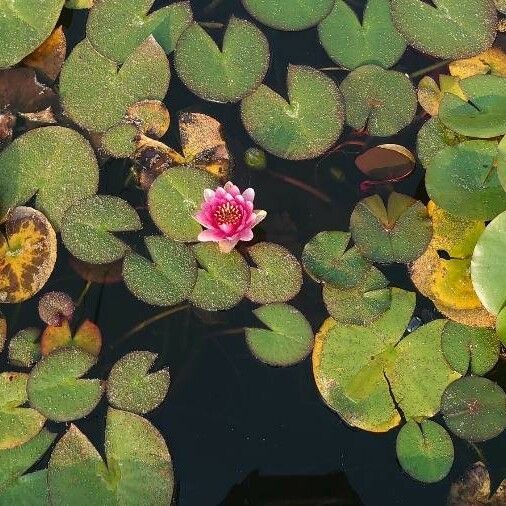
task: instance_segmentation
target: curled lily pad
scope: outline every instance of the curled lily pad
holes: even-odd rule
[[[9,342],[8,353],[9,363],[16,366],[30,368],[39,360],[41,356],[40,345],[38,341],[40,334],[40,330],[36,328],[30,327],[20,331],[13,336]]]
[[[392,262],[407,263],[416,259],[425,251],[432,237],[432,226],[425,207],[422,203],[408,196],[393,192],[390,196],[386,207],[379,194],[368,197],[359,202],[353,211],[350,221],[350,229],[354,242],[361,253],[372,261],[384,263]]]
[[[500,386],[486,378],[475,376],[471,376],[462,378],[448,386],[441,399],[441,410],[445,421],[449,429],[458,436],[469,441],[477,442],[487,440],[497,436],[506,428],[506,395]]]
[[[41,430],[46,420],[44,416],[34,409],[21,406],[27,402],[27,387],[28,375],[24,373],[12,372],[5,372],[0,374],[0,451],[9,448],[15,448],[25,443],[35,437]]]
[[[166,133],[170,125],[170,115],[163,102],[155,100],[143,100],[129,107],[126,114],[127,120],[135,125],[143,133],[151,137],[160,138]]]
[[[0,233],[0,302],[7,303],[16,303],[29,299],[43,287],[51,275],[56,261],[57,251],[57,243],[55,231],[45,216],[40,212],[34,209],[26,207],[17,207],[7,215],[7,220],[5,224],[5,236]]]
[[[49,126],[32,130],[19,137],[0,153],[0,216],[4,216],[9,209],[25,203],[35,195],[35,207],[43,212],[54,226],[58,229],[66,210],[74,203],[95,193],[98,186],[98,165],[92,148],[88,141],[74,130],[57,126]]]
[[[349,69],[354,69],[362,65],[375,64],[385,68],[391,67],[400,59],[406,48],[407,44],[405,40],[399,33],[393,24],[390,11],[390,4],[388,0],[368,0],[364,10],[362,22],[360,22],[354,10],[343,0],[338,0],[330,14],[318,26],[320,42],[333,61]]]
[[[396,71],[386,70],[376,65],[364,65],[351,72],[342,82],[340,88],[345,100],[346,108],[346,122],[355,129],[361,129],[366,128],[372,136],[392,136],[411,123],[415,114],[417,105],[417,98],[412,83],[406,75]]]
[[[178,39],[192,21],[192,13],[189,1],[174,2],[170,5],[153,12],[149,11],[154,5],[154,0],[102,0],[95,3],[89,14],[86,30],[86,35],[97,51],[109,59],[121,63],[125,62],[130,54],[147,38],[152,35],[168,55],[174,50]]]
[[[239,303],[246,293],[250,280],[250,270],[244,258],[234,249],[229,253],[221,253],[216,243],[201,243],[193,246],[193,252],[199,264],[197,280],[190,299],[197,307],[210,311],[215,311],[228,309]]]
[[[123,278],[128,288],[135,296],[149,304],[163,306],[169,306],[174,305],[188,297],[192,291],[197,279],[197,266],[195,258],[188,246],[176,242],[168,238],[157,236],[150,236],[145,239],[146,245],[152,258],[152,263],[142,256],[132,252],[126,255],[123,265]]]
[[[287,366],[295,364],[301,361],[310,353],[314,343],[313,332],[310,325],[304,316],[292,306],[285,304],[277,303],[263,306],[254,310],[255,316],[268,327],[268,329],[254,328],[247,328],[245,332],[248,346],[256,358],[269,365],[276,366]]]
[[[82,379],[83,375],[95,364],[96,357],[77,348],[62,348],[43,358],[31,371],[27,387],[28,397],[31,405],[49,419],[62,422],[82,418],[91,412],[97,405],[102,395],[103,389],[99,379]]]
[[[113,262],[123,257],[128,250],[128,246],[114,235],[114,233],[140,230],[142,226],[138,214],[127,202],[116,196],[102,195],[95,195],[72,206],[67,212],[64,219],[62,229],[62,239],[66,247],[76,258],[90,263],[105,264]]]
[[[325,152],[334,144],[341,133],[344,120],[344,107],[342,97],[334,81],[321,72],[310,67],[289,65],[288,70],[287,85],[288,101],[265,85],[261,85],[257,90],[243,100],[241,107],[242,121],[249,135],[265,150],[282,158],[296,160],[314,158]]]
[[[107,397],[110,404],[116,408],[140,414],[144,414],[154,409],[161,404],[167,394],[170,380],[168,368],[149,373],[158,355],[148,352],[135,351],[126,355],[113,365],[107,381]]]
[[[302,271],[298,260],[286,249],[276,244],[262,242],[248,248],[248,253],[252,260],[256,266],[251,268],[251,276],[250,285],[246,294],[249,299],[259,304],[267,304],[277,302],[285,302],[296,296],[300,289],[302,284]]]
[[[433,0],[429,2],[422,0],[391,0],[391,9],[394,22],[398,29],[405,37],[409,44],[421,51],[440,58],[451,59],[474,55],[490,47],[495,39],[497,18],[495,8],[489,0]]]
[[[175,57],[175,67],[180,78],[193,93],[207,100],[218,102],[237,102],[256,88],[263,80],[268,68],[270,55],[268,42],[263,33],[254,25],[250,22],[232,17],[224,34],[222,50],[220,49],[208,33],[197,23],[193,23],[183,33],[178,42]]]
[[[144,99],[164,100],[169,85],[170,71],[165,53],[153,38],[149,37],[130,54],[121,66],[96,51],[87,38],[76,46],[64,64],[60,77],[60,95],[63,107],[68,115],[83,128],[94,131],[103,132],[121,121],[130,106]]]
[[[58,349],[70,347],[78,348],[96,357],[99,355],[102,344],[102,336],[99,327],[89,320],[84,320],[73,336],[68,321],[64,321],[60,326],[54,326],[48,325],[42,334],[40,342],[40,350],[43,356],[46,356]]]
[[[303,30],[314,26],[330,13],[334,4],[334,0],[295,0],[288,2],[281,0],[243,0],[243,5],[254,18],[266,25],[279,30],[294,31]]]
[[[457,60],[449,64],[449,68],[451,75],[463,79],[477,75],[482,75],[491,74],[506,77],[506,52],[499,47],[492,47],[477,55],[466,59]]]
[[[358,169],[373,180],[388,182],[401,180],[408,176],[414,169],[416,161],[414,156],[408,149],[403,146],[395,144],[382,144],[371,148],[360,155],[355,159],[355,163]]]
[[[51,291],[44,294],[39,301],[38,308],[39,316],[47,325],[60,326],[66,319],[67,321],[72,318],[75,308],[74,302],[68,294],[64,292]]]
[[[397,456],[402,467],[411,477],[426,483],[435,483],[447,476],[453,464],[454,456],[454,447],[450,436],[445,429],[435,422],[428,420],[424,420],[419,425],[414,421],[409,421],[402,427],[397,436],[396,447]]]
[[[139,132],[136,126],[130,123],[121,123],[108,129],[103,135],[101,139],[101,148],[108,154],[117,158],[127,158],[133,156],[137,148],[137,137],[139,136]]]

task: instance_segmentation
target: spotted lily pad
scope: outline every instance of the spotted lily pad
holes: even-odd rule
[[[38,341],[40,334],[40,330],[33,327],[29,327],[18,332],[12,337],[9,343],[8,352],[9,363],[19,367],[31,368],[41,357],[40,345]]]
[[[98,186],[98,165],[93,151],[87,140],[74,130],[57,126],[49,126],[32,130],[19,137],[0,153],[0,216],[4,216],[9,209],[25,203],[35,195],[35,207],[43,212],[54,226],[58,229],[66,210],[74,203],[95,193]]]
[[[138,129],[143,133],[154,138],[161,138],[167,131],[170,125],[170,114],[163,102],[155,100],[143,100],[129,107],[127,111],[127,120],[137,126]]]
[[[344,119],[344,107],[342,97],[334,81],[321,72],[310,67],[290,65],[288,69],[287,86],[288,101],[267,86],[262,85],[242,102],[241,107],[242,122],[250,136],[267,151],[282,158],[296,160],[314,158],[328,150],[337,140],[342,130]]]
[[[401,57],[407,46],[406,42],[394,26],[391,17],[389,0],[368,0],[364,10],[362,22],[358,19],[357,15],[345,0],[338,0],[330,14],[318,26],[320,42],[333,61],[349,69],[354,69],[362,65],[373,64],[386,68],[393,66]]]
[[[192,21],[192,13],[189,1],[175,2],[154,12],[150,12],[155,0],[100,0],[94,5],[89,14],[86,30],[86,35],[97,51],[109,59],[121,63],[125,62],[129,56],[148,36],[152,35],[168,55],[174,50],[178,39]]]
[[[48,325],[42,334],[40,341],[40,350],[42,355],[46,356],[58,349],[71,347],[80,349],[96,357],[99,355],[102,344],[102,336],[99,327],[89,320],[85,320],[76,331],[73,336],[68,321],[65,320],[60,326],[54,326]]]
[[[64,218],[62,228],[62,239],[67,249],[77,258],[88,263],[105,264],[113,262],[123,257],[128,250],[128,246],[113,233],[136,231],[142,227],[138,214],[127,202],[116,196],[102,195],[95,195],[72,206],[67,212]]]
[[[137,139],[139,135],[139,131],[135,124],[129,123],[121,123],[108,129],[103,135],[101,139],[101,148],[109,155],[118,158],[128,158],[133,156],[137,148]]]
[[[81,418],[89,414],[96,406],[101,398],[103,389],[99,379],[82,379],[83,375],[95,364],[96,357],[77,348],[62,348],[45,357],[32,369],[28,382],[27,390],[30,404],[45,416],[51,420],[63,422]]]
[[[253,311],[255,315],[269,329],[253,328],[246,328],[245,333],[248,346],[256,358],[269,365],[276,366],[287,366],[295,364],[301,361],[310,353],[314,343],[313,332],[310,325],[304,316],[292,306],[280,303],[276,303],[263,306]]]
[[[180,78],[193,93],[207,100],[218,102],[237,102],[256,88],[263,80],[268,68],[270,55],[268,41],[260,30],[250,22],[232,17],[224,34],[222,50],[220,49],[208,33],[197,23],[193,23],[183,33],[178,42],[175,57],[175,68]]]
[[[376,65],[364,65],[351,72],[342,82],[340,88],[346,104],[346,122],[355,129],[367,129],[372,136],[392,136],[411,123],[414,117],[417,106],[417,98],[412,83],[406,75],[396,71],[386,70]]]
[[[433,0],[429,2],[422,0],[391,0],[391,9],[394,22],[398,29],[405,37],[409,44],[421,51],[440,58],[452,59],[475,55],[491,46],[495,38],[497,18],[493,4],[488,0]]]
[[[154,409],[161,404],[167,394],[170,380],[168,368],[149,373],[157,357],[155,353],[135,351],[122,357],[112,368],[107,381],[107,397],[110,404],[116,408],[140,414],[144,414]]]

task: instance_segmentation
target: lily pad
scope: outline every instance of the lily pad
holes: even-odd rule
[[[8,350],[8,355],[9,363],[18,367],[31,368],[41,357],[40,345],[38,341],[40,334],[40,330],[33,327],[29,327],[18,332],[10,339]]]
[[[190,299],[197,307],[210,311],[215,311],[228,309],[239,303],[245,295],[250,283],[250,270],[244,258],[234,249],[229,253],[221,253],[216,243],[202,243],[192,246],[193,252],[199,264],[197,280]]]
[[[368,149],[355,159],[355,164],[361,172],[373,180],[387,183],[399,181],[410,175],[414,169],[416,161],[414,155],[408,149],[403,146],[395,144],[381,144]]]
[[[293,307],[286,304],[277,303],[263,306],[252,311],[255,315],[269,329],[249,328],[245,330],[247,344],[254,356],[266,364],[273,366],[287,366],[296,364],[308,356],[312,349],[314,341],[312,328],[302,313]]]
[[[153,38],[149,37],[130,54],[121,66],[97,52],[87,38],[76,46],[64,64],[60,77],[60,97],[64,108],[69,117],[82,127],[94,131],[103,132],[121,121],[130,106],[142,100],[148,99],[163,100],[167,92],[170,78],[170,71],[167,58],[163,50]]]
[[[491,74],[506,77],[506,53],[501,47],[492,47],[477,55],[466,59],[457,60],[449,64],[449,69],[452,76],[463,79],[477,75],[482,75]],[[503,4],[506,6],[506,2]]]
[[[396,447],[397,456],[402,467],[409,475],[419,481],[427,483],[435,483],[447,476],[453,464],[454,456],[454,447],[450,436],[446,430],[438,424],[430,420],[423,420],[420,425],[413,421],[409,421],[402,427],[397,436]]]
[[[82,376],[96,363],[96,357],[77,348],[62,348],[45,357],[32,369],[28,382],[27,390],[30,404],[50,420],[62,422],[78,419],[87,415],[96,407],[103,393],[103,388],[99,379],[82,379]]]
[[[76,308],[73,299],[66,292],[50,291],[52,292],[47,292],[39,299],[38,308],[39,318],[48,325],[59,326],[66,321],[70,321]]]
[[[73,204],[80,200],[96,193],[98,186],[98,165],[92,148],[88,141],[74,130],[57,126],[49,126],[32,130],[14,140],[0,155],[0,216],[4,217],[8,210],[29,200],[35,195],[35,207],[44,213],[55,228],[59,229],[66,210]]]
[[[128,158],[133,156],[137,148],[137,137],[139,136],[139,132],[136,126],[131,123],[121,123],[108,129],[103,135],[101,139],[101,148],[109,155],[118,158]]]
[[[468,376],[454,382],[445,390],[441,400],[441,410],[445,421],[449,429],[458,436],[469,441],[476,442],[485,441],[499,435],[506,427],[506,395],[500,386],[486,378],[475,376]]]
[[[129,248],[124,242],[116,237],[114,233],[140,230],[142,225],[137,213],[127,202],[116,196],[104,195],[95,195],[72,206],[67,212],[64,218],[61,232],[63,242],[72,255],[81,260],[89,263],[104,264],[113,262],[123,257]]]
[[[110,404],[116,408],[140,414],[144,414],[158,407],[166,396],[168,391],[170,379],[168,367],[151,373],[149,371],[158,356],[154,353],[138,351],[134,351],[122,357],[112,368],[107,381],[107,397]]]
[[[288,101],[265,85],[261,85],[257,90],[243,100],[241,106],[242,121],[249,135],[265,150],[281,158],[296,160],[315,158],[329,149],[337,140],[342,131],[344,120],[344,106],[341,94],[334,81],[321,72],[310,67],[290,65],[288,69],[287,82]]]
[[[319,24],[318,29],[320,41],[325,50],[332,60],[348,69],[354,69],[365,64],[373,64],[386,68],[392,67],[400,59],[406,48],[407,43],[394,26],[391,17],[389,0],[368,0],[363,13],[362,23],[353,9],[343,0],[337,0],[332,12]]]
[[[346,104],[346,123],[357,130],[366,128],[371,135],[384,137],[394,135],[411,123],[416,112],[417,104],[416,93],[410,80],[405,74],[396,71],[386,70],[376,65],[364,65],[351,72],[342,82],[340,88]]]
[[[128,253],[123,264],[123,277],[126,285],[131,292],[141,300],[149,304],[161,306],[169,306],[174,305],[184,300],[191,294],[197,279],[197,263],[189,247],[164,237],[158,236],[150,236],[144,239],[153,262],[151,262],[142,256],[132,252]]]
[[[432,235],[432,226],[424,204],[408,196],[393,192],[390,196],[386,207],[379,194],[368,197],[359,202],[352,213],[350,221],[350,229],[354,242],[361,253],[367,258],[374,262],[387,263],[392,262],[407,263],[416,259],[424,252],[430,242]]]
[[[287,2],[284,0],[242,0],[244,6],[253,17],[262,23],[272,28],[288,31],[297,31],[306,29],[316,25],[330,13],[334,4],[334,0],[294,0]]]
[[[135,125],[144,134],[154,138],[161,138],[167,131],[170,125],[170,114],[163,102],[155,100],[143,100],[129,107],[127,111],[127,120]]]
[[[50,504],[47,486],[47,469],[42,469],[17,477],[14,481],[10,483],[8,488],[4,491],[0,493],[0,504],[15,504],[19,506],[38,506]]]
[[[253,91],[263,81],[268,68],[270,55],[268,42],[263,33],[253,24],[245,20],[232,17],[229,22],[224,35],[222,49],[220,49],[208,33],[196,22],[190,25],[182,34],[177,44],[174,63],[178,75],[183,82],[193,93],[206,100],[225,103],[238,101]]]
[[[84,320],[73,336],[68,321],[64,321],[60,326],[54,326],[48,325],[42,334],[40,341],[40,350],[42,355],[46,356],[58,349],[71,347],[77,348],[98,358],[102,344],[102,336],[99,327],[89,320]]]
[[[96,50],[110,60],[120,63],[124,63],[132,52],[147,38],[152,35],[168,55],[173,51],[180,36],[192,21],[192,13],[189,1],[173,2],[172,4],[155,11],[151,11],[155,0],[102,0],[95,3],[89,14],[86,29],[86,35]]]
[[[391,8],[393,20],[398,29],[404,36],[410,45],[421,51],[436,57],[447,59],[454,59],[474,55],[490,47],[495,39],[497,18],[496,12],[492,3],[488,0],[433,0],[429,3],[424,0],[391,0]]]

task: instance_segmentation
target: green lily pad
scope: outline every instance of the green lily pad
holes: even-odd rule
[[[162,173],[151,185],[148,195],[148,206],[151,217],[159,229],[167,236],[177,241],[191,242],[196,240],[202,228],[193,217],[199,208],[204,199],[203,195],[205,189],[215,189],[218,185],[218,180],[206,171],[184,167],[175,167]]]
[[[502,345],[506,347],[506,309],[504,308],[503,307],[497,316],[496,323],[496,331],[500,340],[502,344]]]
[[[428,194],[435,203],[449,212],[458,216],[476,219],[490,220],[506,209],[506,193],[502,187],[497,172],[497,142],[484,140],[469,140],[442,150],[433,158],[427,170],[425,183]]]
[[[121,504],[150,504],[155,505],[170,504],[173,492],[174,482],[171,458],[162,436],[150,422],[135,414],[109,408],[107,416],[105,449],[107,465],[92,444],[74,424],[58,442],[52,453],[48,469],[48,483],[52,504],[56,506],[66,506],[70,504],[99,504],[105,506],[111,506]]]
[[[289,65],[287,77],[287,89],[288,101],[267,86],[262,85],[242,101],[241,108],[242,121],[249,135],[265,150],[281,158],[296,160],[315,158],[326,151],[336,142],[342,131],[344,120],[344,106],[342,97],[334,81],[321,72],[310,67]]]
[[[220,49],[212,38],[196,21],[186,29],[179,39],[176,50],[174,64],[179,77],[183,82],[193,93],[206,100],[225,103],[238,101],[253,91],[263,80],[268,69],[270,55],[268,42],[263,33],[253,24],[245,20],[232,17],[229,22],[224,35],[222,49]]]
[[[346,122],[355,129],[361,129],[366,128],[371,135],[384,137],[394,135],[412,122],[417,108],[417,99],[415,90],[409,78],[404,74],[396,71],[386,70],[376,65],[364,65],[351,72],[342,82],[340,88],[346,104]]]
[[[429,3],[423,0],[391,0],[391,9],[393,20],[398,29],[404,36],[410,45],[421,51],[436,57],[447,59],[455,59],[474,55],[490,47],[495,39],[497,18],[494,6],[489,0],[433,0]]]
[[[86,35],[97,51],[109,59],[121,63],[127,60],[128,56],[147,38],[152,35],[168,55],[173,51],[180,36],[192,21],[192,13],[189,1],[175,2],[158,10],[151,12],[155,0],[102,0],[96,2],[89,14],[86,29]]]
[[[60,227],[65,212],[74,203],[95,193],[98,187],[98,166],[93,150],[87,140],[74,130],[56,126],[49,126],[32,130],[19,137],[0,153],[0,217],[4,216],[9,209],[25,203],[35,195],[35,207],[41,210],[56,228]]]
[[[318,29],[320,41],[326,52],[334,62],[349,69],[354,69],[365,64],[373,64],[386,68],[392,67],[401,57],[406,49],[407,43],[394,26],[391,17],[389,0],[368,0],[364,10],[362,23],[354,10],[343,0],[337,0],[332,12],[319,24]]]
[[[142,225],[137,212],[127,202],[116,196],[104,195],[95,195],[72,206],[65,215],[61,232],[63,243],[72,255],[82,261],[94,264],[104,264],[111,263],[122,258],[129,249],[128,245],[116,237],[114,233],[140,230]]]
[[[301,266],[296,258],[286,249],[276,244],[263,242],[256,244],[248,249],[248,253],[256,267],[251,267],[251,276],[250,285],[246,294],[249,299],[259,304],[267,304],[277,302],[285,302],[295,297],[299,292],[303,282]]]
[[[101,139],[101,146],[104,151],[111,156],[118,158],[128,158],[133,156],[137,148],[136,139],[140,133],[134,124],[128,123],[121,123],[108,129],[103,135]]]
[[[250,280],[250,270],[244,258],[234,249],[229,253],[221,253],[216,243],[201,243],[193,246],[193,252],[199,264],[197,280],[190,299],[197,307],[210,311],[215,311],[228,309],[239,303],[245,295],[248,289]]]
[[[151,262],[142,256],[132,252],[128,253],[123,262],[123,278],[127,287],[137,298],[151,305],[164,306],[171,306],[183,301],[191,294],[197,279],[197,265],[196,260],[189,247],[184,244],[178,243],[168,238],[159,236],[150,236],[145,238],[145,243],[153,261]]]
[[[32,52],[49,37],[58,20],[65,0],[46,0],[42,3],[37,0],[11,0],[7,2],[3,1],[1,6],[0,27],[0,46],[2,50],[0,56],[0,69],[6,68],[15,65]]]
[[[13,372],[5,372],[0,374],[0,451],[5,449],[18,447],[35,437],[41,430],[45,422],[45,417],[34,409],[20,407],[27,402],[27,394],[26,390],[28,378],[28,374]]]
[[[50,420],[63,422],[78,419],[87,415],[96,407],[103,393],[102,383],[97,379],[84,379],[80,378],[96,363],[96,357],[77,348],[61,348],[41,360],[31,371],[27,387],[28,397],[31,405]]]
[[[459,81],[459,85],[467,98],[467,101],[452,93],[445,93],[442,98],[439,111],[439,118],[447,127],[462,135],[481,138],[490,138],[506,134],[506,78],[493,75],[477,75]]]
[[[441,345],[446,359],[453,369],[464,375],[469,372],[475,375],[484,375],[488,372],[493,369],[499,358],[500,344],[499,337],[493,329],[473,327],[452,322],[448,322],[443,331]]]
[[[23,506],[45,506],[49,504],[49,494],[47,488],[47,469],[43,469],[19,477],[14,480],[5,491],[0,492],[0,504]]]
[[[40,331],[38,328],[30,327],[17,332],[10,340],[8,348],[8,356],[10,364],[20,367],[31,368],[41,357],[40,345],[37,341],[40,335]]]
[[[95,0],[66,0],[65,3],[65,7],[68,9],[90,9],[94,4]]]
[[[452,383],[445,391],[441,400],[441,410],[445,421],[449,429],[458,436],[469,441],[476,442],[484,441],[496,437],[506,428],[506,395],[500,386],[486,378],[475,376],[468,376]]]
[[[144,99],[163,100],[167,92],[170,78],[170,71],[167,58],[163,50],[153,38],[149,37],[130,54],[121,67],[95,50],[87,38],[77,45],[64,63],[60,76],[60,97],[64,108],[69,117],[82,127],[92,131],[103,132],[120,122],[130,106]]]
[[[409,421],[402,427],[397,436],[396,445],[397,458],[404,471],[416,480],[427,483],[435,483],[446,477],[452,467],[454,459],[454,447],[450,436],[444,428],[432,420],[423,420],[420,425],[413,421]]]
[[[432,237],[432,225],[425,206],[420,202],[408,196],[393,192],[390,196],[386,207],[379,194],[361,200],[354,209],[350,219],[350,229],[354,242],[359,250],[365,257],[374,262],[387,263],[393,262],[407,263],[417,259],[426,249]]]
[[[158,355],[150,352],[134,351],[124,356],[114,364],[107,381],[107,397],[110,404],[116,408],[140,414],[144,414],[158,407],[167,395],[170,379],[168,368],[149,373]]]
[[[268,327],[268,329],[254,328],[245,328],[246,340],[247,344],[254,356],[266,364],[273,366],[287,366],[296,364],[308,356],[312,349],[314,341],[312,328],[302,313],[290,305],[279,303],[274,303],[257,308],[253,312],[258,319]]]
[[[272,28],[288,31],[298,31],[306,29],[316,25],[323,19],[330,14],[335,0],[293,0],[289,2],[282,0],[241,0],[247,11],[256,19],[262,23]]]

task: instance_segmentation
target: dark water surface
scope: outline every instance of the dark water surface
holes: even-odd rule
[[[435,485],[423,485],[409,478],[396,462],[395,445],[397,429],[381,436],[350,428],[322,402],[313,380],[310,359],[291,368],[269,368],[252,357],[238,328],[254,324],[249,301],[228,312],[204,313],[188,309],[161,320],[123,343],[115,344],[132,326],[161,311],[138,302],[121,283],[102,287],[94,285],[73,320],[95,319],[104,334],[104,351],[95,373],[105,376],[118,358],[130,350],[150,350],[159,354],[158,366],[169,365],[172,382],[166,401],[148,417],[164,435],[173,456],[178,490],[177,504],[182,506],[245,505],[423,505],[444,505],[450,486],[478,457],[477,451],[462,440],[455,439],[455,463],[449,477]],[[257,190],[257,207],[268,211],[268,218],[256,231],[255,240],[277,241],[299,256],[305,243],[320,230],[347,230],[349,217],[356,202],[364,196],[359,189],[361,178],[353,163],[353,153],[342,153],[322,161],[294,162],[268,157],[268,170],[294,177],[320,189],[333,199],[330,205],[263,172],[249,171],[242,162],[243,153],[252,143],[240,122],[239,105],[208,104],[187,91],[174,72],[166,102],[173,119],[165,143],[178,148],[177,113],[186,110],[205,112],[223,123],[235,165],[233,180],[241,187],[252,186]],[[261,26],[271,45],[272,60],[266,84],[284,95],[287,63],[306,64],[317,68],[334,66],[319,45],[316,29],[288,34]],[[294,303],[317,329],[326,316],[318,286],[308,279]],[[77,298],[84,285],[69,266],[62,246],[57,268],[45,290],[63,290]],[[202,13],[210,0],[191,1],[197,21],[226,22],[231,14],[250,19],[238,0],[225,0],[209,14]],[[506,475],[506,434],[480,446],[495,484]],[[102,171],[101,193],[119,194],[129,167],[116,161]],[[103,442],[105,404],[105,400],[91,416],[76,423],[100,449]],[[8,308],[7,317],[16,321],[11,331],[39,324],[36,308],[37,297],[18,308]],[[422,170],[418,167],[414,174],[396,186],[396,190],[425,200]],[[410,73],[433,62],[411,50],[396,68]],[[383,269],[393,285],[414,290],[403,266]],[[72,44],[83,38],[85,13],[74,13],[67,33]],[[420,121],[387,141],[413,148]],[[417,314],[424,322],[437,317],[431,302],[418,295]],[[144,194],[134,188],[123,194],[129,201],[143,206]],[[490,375],[506,389],[505,362]],[[155,232],[146,213],[142,214],[145,235]],[[331,72],[338,82],[345,73]],[[155,9],[170,2],[156,1]],[[342,175],[335,179],[332,170]],[[221,30],[211,31],[219,37]]]

